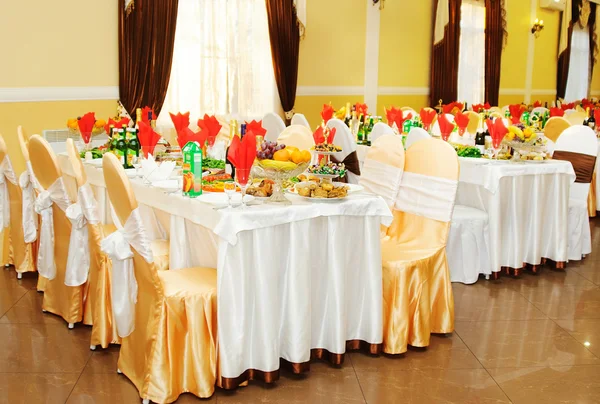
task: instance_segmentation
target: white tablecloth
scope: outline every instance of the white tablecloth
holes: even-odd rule
[[[217,267],[220,372],[223,377],[236,378],[249,368],[269,372],[279,369],[281,357],[295,364],[310,361],[310,348],[321,348],[337,354],[344,353],[346,340],[359,340],[374,344],[382,343],[382,283],[380,241],[380,224],[390,225],[393,216],[382,198],[365,195],[353,195],[341,203],[313,203],[291,195],[294,205],[286,207],[270,205],[254,206],[245,211],[215,210],[213,205],[175,195],[170,195],[134,180],[132,185],[141,208],[145,226],[155,236],[170,235],[170,270],[196,266]],[[86,164],[86,172],[100,204],[104,203],[104,219],[111,220],[101,169]],[[72,175],[72,169],[65,155],[58,158],[66,176]]]
[[[543,257],[559,262],[567,261],[567,222],[570,185],[576,178],[570,162],[560,161],[551,161],[538,164],[524,163],[499,162],[480,159],[460,158],[460,180],[456,203],[472,207],[488,212],[489,218],[491,259],[493,271],[500,271],[501,267],[522,268],[524,263],[539,265]]]

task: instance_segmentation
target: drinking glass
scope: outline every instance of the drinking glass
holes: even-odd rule
[[[137,156],[134,155],[132,158],[132,165],[135,169],[135,176],[138,177],[139,175],[139,170],[141,167],[142,160],[143,158],[141,155]]]
[[[235,175],[235,179],[237,184],[241,190],[242,200],[241,209],[247,208],[245,203],[244,198],[246,194],[246,189],[249,181],[250,173],[250,169],[248,168],[244,169],[236,168]]]
[[[234,194],[235,196],[236,190],[236,184],[233,182],[225,182],[224,185],[224,191],[227,196],[228,201],[228,205],[227,209],[230,210],[232,209],[232,198]]]

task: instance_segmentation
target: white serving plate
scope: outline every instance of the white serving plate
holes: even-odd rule
[[[181,187],[178,181],[176,180],[158,180],[160,181],[156,181],[152,182],[152,186],[160,189],[167,192],[175,192],[181,189]]]

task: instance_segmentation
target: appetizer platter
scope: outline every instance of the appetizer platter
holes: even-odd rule
[[[345,199],[348,195],[350,188],[347,184],[325,183],[323,182],[319,183],[312,181],[298,183],[287,192],[289,192],[306,199],[321,201],[332,201]]]

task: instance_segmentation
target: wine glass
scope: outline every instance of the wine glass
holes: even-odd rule
[[[139,175],[139,170],[141,167],[141,165],[143,157],[140,155],[135,156],[135,154],[132,158],[132,165],[135,169],[135,176],[138,177]]]
[[[242,168],[236,168],[235,174],[236,184],[240,187],[241,191],[242,199],[241,209],[247,208],[245,203],[244,198],[246,194],[246,190],[249,180],[250,172],[249,168],[240,169]]]
[[[228,201],[228,205],[227,209],[230,210],[233,208],[232,205],[232,198],[234,194],[235,196],[236,190],[236,184],[232,181],[230,182],[224,182],[224,191],[227,197]]]
[[[502,137],[496,136],[492,136],[492,146],[494,151],[495,159],[498,160],[498,156],[502,140],[503,140],[503,135]]]

